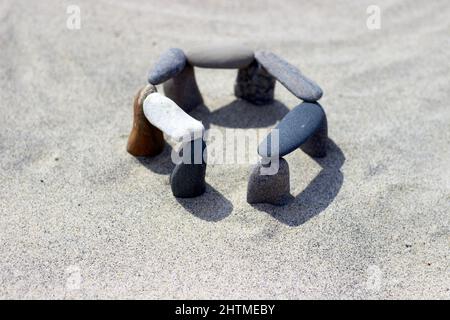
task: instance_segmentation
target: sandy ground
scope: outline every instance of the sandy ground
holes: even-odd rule
[[[450,299],[449,267],[450,139],[450,4],[448,0],[426,1],[228,1],[217,4],[213,1],[27,1],[6,0],[0,1],[0,166],[0,298],[437,298]],[[267,205],[251,206],[245,201],[248,165],[220,165],[207,167],[208,193],[194,200],[178,200],[172,197],[167,177],[172,168],[169,158],[170,148],[154,159],[135,159],[124,150],[132,121],[132,97],[145,82],[148,69],[164,49],[227,41],[239,42],[259,48],[270,49],[299,67],[320,84],[325,93],[321,101],[327,112],[332,143],[328,158],[317,163],[298,150],[287,157],[290,166],[293,203],[281,209]],[[216,129],[270,127],[289,109],[298,104],[294,96],[277,84],[276,103],[263,109],[233,100],[234,70],[197,70],[198,82],[206,104],[192,114]],[[366,7],[374,2],[381,7],[381,30],[371,31],[366,27]],[[66,27],[66,5],[75,3],[81,7],[81,30],[71,30]]]

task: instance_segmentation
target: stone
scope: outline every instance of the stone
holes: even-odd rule
[[[270,103],[274,100],[275,78],[268,74],[266,70],[255,60],[247,67],[239,69],[236,81],[234,88],[235,96],[256,105],[262,105]]]
[[[186,58],[184,53],[181,49],[175,48],[171,48],[163,53],[158,60],[151,71],[149,72],[148,81],[151,84],[156,85],[164,82],[175,76],[183,70],[186,64]]]
[[[254,51],[243,46],[229,45],[225,45],[223,46],[198,47],[186,52],[186,56],[189,63],[194,66],[203,68],[236,69],[247,67],[254,59]]]
[[[194,69],[191,65],[187,64],[183,70],[183,71],[174,77],[164,82],[163,86],[164,92],[167,97],[171,99],[177,104],[186,112],[190,112],[195,108],[203,103],[203,99],[198,88],[195,77]]]
[[[273,131],[262,141],[258,148],[258,152],[262,157],[267,158],[282,157],[290,153],[308,141],[311,137],[315,137],[309,143],[306,148],[311,154],[324,155],[325,150],[311,150],[317,147],[325,147],[327,138],[326,119],[325,113],[321,106],[317,103],[313,103],[303,102],[290,111],[278,124],[275,128],[277,130],[279,139],[278,142],[279,149],[274,144],[274,150],[272,150],[272,139]],[[275,133],[274,139],[277,138]]]
[[[253,167],[248,181],[247,196],[247,202],[251,204],[262,203],[267,203],[280,206],[287,204],[292,197],[290,193],[289,168],[287,161],[281,157],[279,160],[279,168],[277,173],[273,175],[261,175],[260,171],[264,164],[259,163]]]
[[[206,146],[203,139],[195,139],[183,145],[181,155],[184,160],[175,167],[170,177],[170,182],[173,195],[180,198],[189,198],[196,197],[204,193],[206,188],[205,178],[206,170],[206,163],[202,157],[199,157],[199,154],[194,154],[193,150],[201,151],[201,156],[205,150]],[[190,161],[185,161],[187,157]]]
[[[135,156],[154,156],[162,152],[165,144],[162,132],[150,123],[145,116],[143,109],[143,100],[150,94],[156,92],[156,88],[152,85],[147,85],[139,90],[135,97],[133,108],[134,113],[133,118],[133,126],[128,139],[127,150],[129,153]]]
[[[259,51],[254,54],[256,59],[267,71],[267,72],[277,79],[282,84],[293,94],[300,99],[309,102],[314,102],[320,99],[323,93],[321,88],[313,81],[304,76],[299,69],[271,52],[263,51]]]
[[[171,138],[178,141],[182,140],[187,141],[186,139],[191,140],[197,137],[201,137],[204,131],[204,127],[201,122],[191,117],[178,106],[175,102],[161,94],[157,93],[150,93],[144,101],[143,109],[145,115],[149,122]]]
[[[322,122],[322,123],[318,129],[305,143],[300,146],[300,149],[312,157],[317,158],[322,158],[326,156],[328,140],[328,133],[327,120],[326,115]]]

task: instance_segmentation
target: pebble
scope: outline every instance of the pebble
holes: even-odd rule
[[[163,83],[164,92],[167,97],[171,99],[177,104],[186,112],[190,112],[198,106],[203,104],[203,99],[197,85],[195,77],[194,69],[191,65],[187,64],[183,71],[178,74],[174,77]]]
[[[255,56],[256,60],[274,77],[282,84],[293,94],[300,99],[309,102],[314,102],[320,99],[323,93],[321,88],[313,81],[304,76],[300,71],[300,70],[283,59],[270,52],[264,51],[256,51]]]
[[[159,93],[150,93],[144,101],[144,113],[149,122],[173,139],[179,141],[187,138],[191,139],[202,136],[204,131],[204,127],[201,122],[191,117],[174,102],[170,99]]]
[[[317,158],[321,158],[325,157],[327,153],[328,137],[328,133],[327,120],[325,115],[325,117],[317,131],[303,144],[300,147],[301,150],[312,157]]]
[[[190,155],[182,154],[184,160],[186,156],[190,159],[189,163],[181,163],[176,165],[170,177],[170,182],[173,195],[180,198],[189,198],[196,197],[204,193],[206,188],[205,178],[206,170],[206,164],[202,156],[200,158],[191,151],[196,149],[201,151],[202,155],[206,147],[205,142],[201,139],[196,139],[189,142],[183,146],[183,150],[188,150],[189,154]]]
[[[129,153],[135,156],[154,156],[162,152],[165,144],[162,132],[148,121],[144,114],[143,107],[143,101],[149,94],[157,92],[154,86],[149,84],[139,90],[134,100],[133,111],[133,126],[128,139],[127,150]]]
[[[155,85],[165,82],[179,73],[183,70],[186,64],[186,58],[184,53],[181,49],[175,48],[171,48],[163,53],[153,68],[149,73],[148,80],[149,83]]]
[[[251,204],[262,203],[267,203],[280,206],[286,204],[292,197],[290,194],[289,167],[287,161],[280,157],[279,162],[279,168],[277,173],[273,175],[261,175],[260,171],[263,165],[259,163],[255,166],[253,168],[248,181],[247,196],[247,202]]]
[[[186,56],[189,63],[195,67],[210,68],[237,69],[247,67],[254,59],[254,52],[246,47],[233,45],[224,45],[226,46],[198,47],[191,50],[187,51]]]
[[[320,129],[323,127],[323,123],[325,121],[325,112],[319,104],[313,103],[303,102],[290,111],[278,124],[274,129],[278,129],[279,141],[279,146],[278,150],[271,150],[271,140],[272,132],[262,141],[258,148],[258,153],[263,157],[271,158],[278,157],[282,157],[290,153],[302,145]]]

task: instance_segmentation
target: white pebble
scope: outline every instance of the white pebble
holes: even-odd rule
[[[191,117],[178,106],[174,101],[159,93],[153,93],[148,95],[144,101],[143,106],[144,113],[149,122],[171,138],[178,141],[184,139],[187,141],[201,137],[204,131],[204,127],[201,122]]]

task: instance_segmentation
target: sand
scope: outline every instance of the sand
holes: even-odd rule
[[[162,298],[208,298],[366,299],[428,298],[449,299],[450,100],[450,5],[448,0],[376,1],[381,10],[381,30],[368,30],[366,8],[374,1],[229,1],[218,4],[213,1],[36,1],[3,0],[0,4],[0,179],[0,297],[9,299]],[[299,150],[286,157],[290,167],[293,203],[281,208],[265,205],[251,206],[245,201],[249,165],[217,165],[207,167],[207,194],[193,200],[176,200],[171,194],[167,178],[173,167],[170,161],[170,147],[154,159],[137,159],[125,152],[132,121],[132,100],[139,87],[145,84],[149,68],[165,49],[176,46],[181,48],[232,41],[275,52],[297,66],[325,90],[321,103],[327,112],[331,145],[328,157],[318,163]],[[299,101],[277,83],[275,103],[261,108],[235,100],[232,87],[237,71],[198,69],[195,73],[206,104],[191,114],[213,128],[269,128]],[[77,31],[66,28],[68,4],[77,4],[81,9],[81,28]]]

